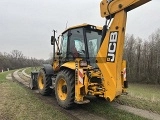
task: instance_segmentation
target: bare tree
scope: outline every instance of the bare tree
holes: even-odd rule
[[[153,33],[149,36],[148,40],[142,40],[141,38],[137,38],[135,39],[133,35],[127,35],[124,49],[124,57],[127,61],[127,70],[128,80],[132,82],[142,82],[156,84],[160,84],[160,29],[157,30],[157,31]]]
[[[0,65],[0,72],[3,70],[1,69],[6,70],[7,70],[7,68],[11,69],[15,69],[19,68],[28,67],[39,66],[43,64],[44,62],[45,64],[45,60],[38,60],[35,58],[29,58],[24,56],[22,52],[17,50],[13,50],[10,54],[5,52],[5,53],[2,54],[0,51],[0,62],[1,60]]]

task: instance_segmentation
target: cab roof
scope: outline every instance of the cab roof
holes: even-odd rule
[[[78,25],[67,28],[63,33],[62,31],[62,34],[69,30],[81,27],[85,27],[90,26],[96,27],[97,30],[102,30],[102,27],[89,24],[85,23]]]

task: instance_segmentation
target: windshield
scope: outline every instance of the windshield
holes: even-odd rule
[[[85,50],[85,45],[83,40],[75,40],[75,46],[78,52],[80,52],[84,50]]]
[[[62,50],[62,55],[65,59],[65,56],[67,59],[74,60],[76,58],[84,58],[88,59],[89,57],[90,65],[93,65],[91,66],[96,67],[96,56],[99,50],[101,41],[101,30],[93,29],[86,27],[87,28],[81,27],[79,28],[71,29],[69,32],[69,33],[63,35],[63,40],[62,45],[63,43]],[[68,37],[68,41],[67,39]]]
[[[85,57],[85,45],[83,32],[83,28],[76,28],[78,29],[73,29],[70,31],[71,35],[69,38],[70,42],[70,45],[69,54],[72,54],[73,58],[81,57],[79,58]]]

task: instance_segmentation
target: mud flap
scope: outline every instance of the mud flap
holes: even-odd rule
[[[30,86],[29,84],[30,89],[34,90],[37,89],[38,89],[37,80],[38,72],[31,72],[31,73]]]

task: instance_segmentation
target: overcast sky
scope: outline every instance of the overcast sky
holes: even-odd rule
[[[48,59],[52,51],[52,47],[50,44],[50,37],[52,34],[52,30],[54,29],[58,30],[59,35],[64,29],[68,20],[68,27],[78,24],[84,23],[88,23],[97,25],[102,26],[106,20],[102,18],[101,19],[100,14],[99,5],[101,0],[42,0],[0,0],[0,52],[5,52],[9,53],[13,50],[17,50],[22,51],[25,56],[38,58],[39,59]],[[128,13],[127,25],[127,29],[126,33],[135,35],[135,37],[140,37],[143,39],[147,39],[149,35],[155,31],[156,29],[160,28],[160,0],[152,0],[152,1]]]

